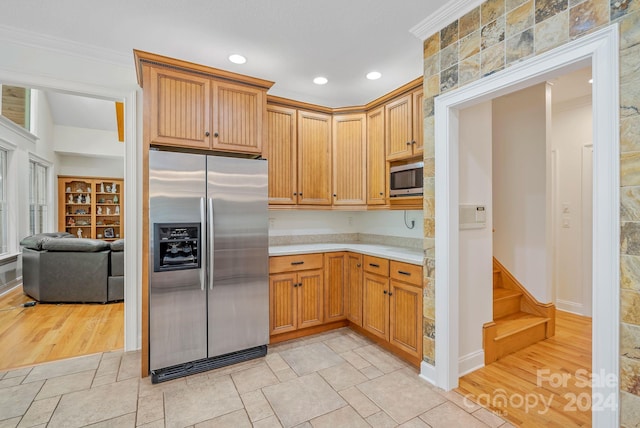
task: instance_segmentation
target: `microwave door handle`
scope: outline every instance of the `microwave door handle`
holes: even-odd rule
[[[201,258],[204,249],[206,249],[207,243],[206,235],[203,229],[206,225],[205,202],[205,198],[201,197],[200,200],[200,207],[201,233],[202,241],[198,250],[199,254],[196,255]],[[206,282],[206,267],[201,262],[200,271],[200,278],[201,290],[204,291]]]
[[[214,223],[213,202],[213,198],[208,198],[208,225],[207,223],[209,247],[208,250],[209,261],[208,265],[209,287],[210,290],[213,290],[214,280],[214,235]]]

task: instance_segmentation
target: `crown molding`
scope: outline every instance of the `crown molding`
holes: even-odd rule
[[[113,64],[118,66],[133,67],[133,62],[130,53],[126,54],[100,47],[37,33],[4,25],[0,25],[0,41],[5,41],[33,48],[42,49],[53,52],[76,57],[101,63]]]
[[[485,0],[451,0],[437,10],[422,21],[409,30],[414,36],[423,41],[446,26],[482,4]]]

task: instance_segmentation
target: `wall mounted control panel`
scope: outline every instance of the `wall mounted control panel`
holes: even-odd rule
[[[480,229],[486,227],[486,208],[484,205],[468,204],[461,204],[459,207],[459,229]]]

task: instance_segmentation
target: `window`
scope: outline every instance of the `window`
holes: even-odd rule
[[[30,216],[29,220],[30,224],[30,235],[46,232],[48,207],[47,203],[48,199],[47,191],[48,187],[47,179],[48,173],[48,167],[45,165],[34,160],[30,160],[30,191],[29,195],[30,207]]]
[[[7,222],[8,222],[6,198],[7,196],[7,151],[0,148],[0,254],[4,254],[8,252]]]

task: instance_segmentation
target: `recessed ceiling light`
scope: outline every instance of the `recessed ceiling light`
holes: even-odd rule
[[[228,57],[228,59],[233,63],[238,64],[242,64],[246,63],[247,59],[243,56],[238,54],[233,54]]]
[[[320,76],[313,79],[313,82],[318,85],[323,85],[327,83],[328,83],[328,79]]]
[[[380,72],[376,71],[372,71],[368,73],[367,72],[366,78],[370,80],[376,80],[380,78],[382,76]]]
[[[592,84],[593,83],[593,79],[591,79],[593,78],[589,79],[588,83]]]

